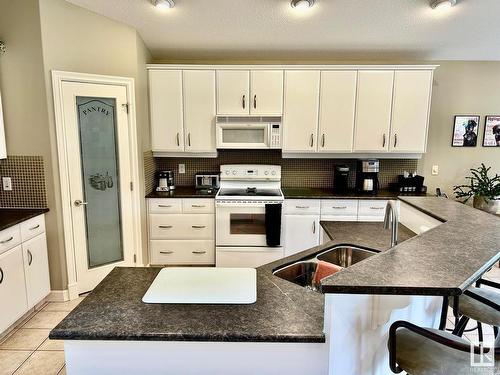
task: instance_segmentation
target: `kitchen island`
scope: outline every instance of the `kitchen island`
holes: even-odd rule
[[[70,314],[50,334],[51,339],[64,339],[68,373],[146,373],[187,374],[206,373],[273,374],[277,373],[352,374],[389,374],[386,344],[388,328],[393,320],[404,319],[420,325],[437,326],[442,295],[460,294],[500,258],[500,219],[449,200],[426,197],[399,198],[405,202],[446,222],[439,226],[322,280],[323,295],[294,284],[273,275],[274,270],[319,253],[337,244],[352,240],[338,234],[328,243],[257,268],[257,303],[250,305],[152,305],[142,303],[141,299],[159,270],[154,268],[117,268]],[[475,246],[468,246],[473,238],[459,246],[460,232],[467,224],[474,229]],[[436,263],[422,276],[420,267],[427,264],[429,258]],[[408,258],[407,265],[399,263],[398,250]],[[356,244],[370,247],[370,243]],[[434,254],[439,249],[441,256]]]

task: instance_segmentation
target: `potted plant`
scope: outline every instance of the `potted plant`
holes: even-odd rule
[[[487,167],[482,163],[479,168],[470,170],[472,176],[467,176],[468,184],[455,186],[453,189],[456,197],[465,203],[473,196],[473,205],[474,207],[487,212],[500,215],[500,177],[497,173],[493,178],[488,175],[491,167]]]

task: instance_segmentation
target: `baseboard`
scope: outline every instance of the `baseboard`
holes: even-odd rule
[[[67,290],[52,290],[48,296],[47,296],[46,300],[52,302],[63,302],[68,301],[70,300],[69,295],[69,291]]]

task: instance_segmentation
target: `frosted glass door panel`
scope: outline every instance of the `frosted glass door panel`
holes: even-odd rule
[[[122,240],[119,177],[118,153],[116,137],[116,100],[107,98],[76,97],[76,102],[78,113],[78,124],[80,139],[82,174],[85,210],[85,219],[87,243],[88,267],[92,268],[123,260],[124,256]]]

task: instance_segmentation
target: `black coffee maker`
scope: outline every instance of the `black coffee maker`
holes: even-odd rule
[[[379,189],[379,181],[378,177],[379,169],[379,160],[373,159],[369,159],[367,160],[359,160],[357,164],[356,185],[356,189],[358,193],[376,194]]]
[[[337,193],[347,193],[348,191],[349,173],[349,167],[346,165],[337,165],[334,169],[333,190]]]

